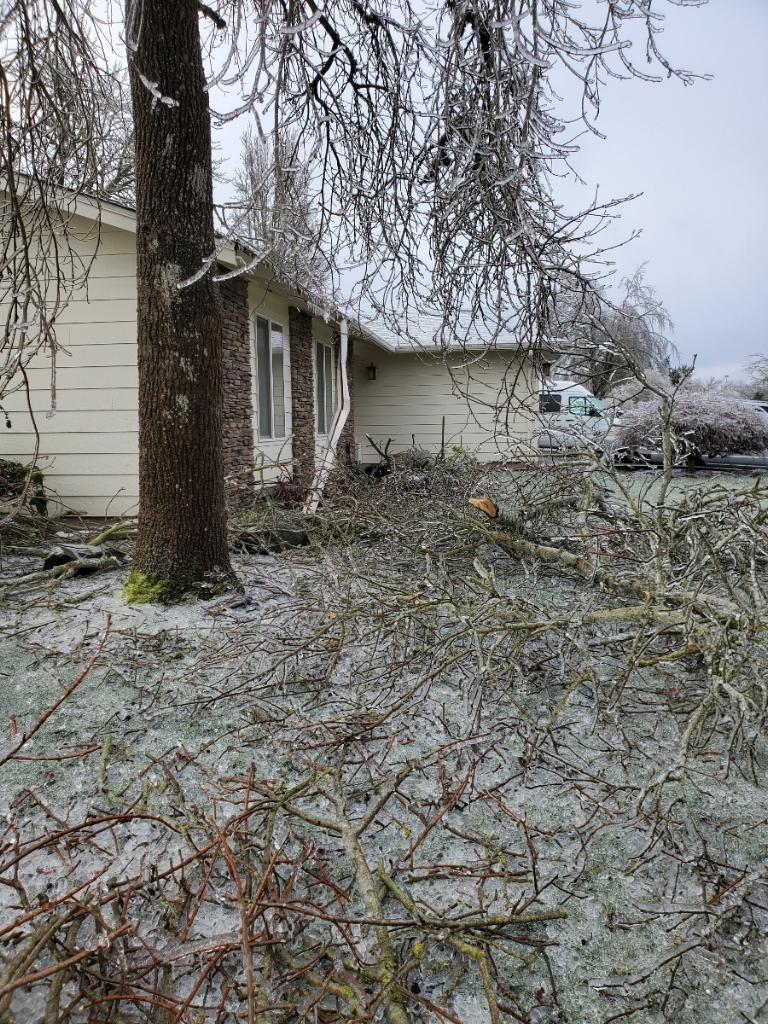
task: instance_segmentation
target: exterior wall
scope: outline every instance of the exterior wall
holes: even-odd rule
[[[391,452],[403,451],[413,445],[438,453],[441,446],[442,420],[445,416],[445,444],[448,454],[454,446],[459,446],[486,462],[512,457],[534,441],[533,401],[536,393],[531,362],[511,352],[461,353],[450,357],[452,374],[440,358],[427,353],[390,353],[367,343],[357,341],[354,354],[355,434],[362,462],[379,462],[379,455],[366,439],[367,434],[383,446],[392,437]],[[376,367],[376,380],[369,381],[367,368],[372,362]]]
[[[35,450],[35,424],[40,434],[39,463],[52,496],[51,507],[91,516],[135,515],[138,510],[138,391],[136,349],[136,258],[133,232],[103,225],[98,250],[94,223],[76,216],[69,224],[70,244],[85,262],[97,252],[86,288],[77,293],[57,321],[57,337],[63,350],[57,358],[55,410],[51,410],[51,367],[45,355],[32,362],[28,370],[34,426],[22,390],[1,399],[13,425],[9,431],[0,424],[0,457],[29,461]],[[246,283],[236,279],[222,286],[225,314],[225,463],[231,500],[237,505],[249,501],[254,487],[293,477],[300,486],[307,487],[328,438],[317,435],[315,403],[315,341],[333,345],[338,359],[338,333],[323,320],[292,307],[289,292],[264,275]],[[507,457],[534,432],[533,422],[512,403],[506,420],[494,411],[513,394],[518,398],[530,392],[531,364],[505,353],[454,357],[456,386],[443,363],[427,354],[389,353],[356,338],[350,354],[353,410],[339,444],[339,460],[346,463],[347,447],[354,439],[364,462],[378,460],[365,435],[383,443],[392,436],[394,452],[415,444],[439,451],[442,420],[446,416],[445,447],[460,445],[487,461]],[[259,440],[253,326],[257,313],[282,325],[285,340],[284,385],[286,405],[286,438]],[[367,380],[367,365],[377,365],[376,381]],[[251,315],[243,310],[246,296]],[[469,388],[469,405],[462,392]]]
[[[251,338],[249,326],[248,282],[241,278],[234,278],[221,284],[223,322],[224,379],[223,446],[226,492],[229,506],[234,509],[246,507],[252,502],[254,495],[254,432],[252,398],[253,386],[251,363]]]
[[[304,492],[311,484],[317,465],[326,453],[329,440],[328,433],[319,434],[316,400],[316,343],[328,345],[333,351],[333,383],[334,409],[338,408],[339,395],[338,364],[340,345],[338,330],[319,317],[291,308],[293,425],[293,480]],[[354,419],[354,403],[338,442],[338,461],[327,484],[332,488],[341,485],[346,475],[346,470],[355,458]],[[350,338],[348,350],[347,368],[351,399],[353,390],[352,342]]]
[[[309,313],[290,307],[291,356],[291,393],[292,427],[293,483],[303,491],[309,488],[315,471],[316,441],[315,386],[313,319]]]
[[[138,507],[138,430],[136,332],[136,260],[134,235],[128,231],[102,226],[98,255],[90,271],[87,288],[79,291],[57,320],[56,336],[64,350],[57,355],[55,410],[51,410],[51,370],[48,356],[36,358],[28,369],[34,422],[40,433],[40,465],[52,494],[51,506],[90,516],[135,514]],[[13,423],[10,431],[0,424],[0,457],[28,462],[35,452],[35,433],[23,390],[1,399]],[[68,225],[69,244],[86,261],[97,251],[95,224],[76,217]]]
[[[28,369],[34,421],[40,433],[39,463],[52,496],[51,509],[89,516],[135,515],[138,511],[138,386],[136,336],[136,264],[134,233],[102,226],[98,248],[94,223],[76,217],[69,225],[70,245],[85,261],[97,254],[89,273],[87,287],[76,293],[57,321],[56,335],[64,350],[57,355],[56,380],[56,408],[51,411],[51,366],[47,355],[36,358]],[[246,282],[236,279],[222,284],[225,371],[224,450],[228,498],[234,508],[247,503],[253,495],[254,439],[252,417],[251,357],[247,307],[248,289]],[[35,452],[35,432],[22,390],[1,400],[12,421],[12,430],[0,430],[0,457],[28,462]]]
[[[293,351],[291,313],[288,294],[273,280],[261,276],[248,282],[248,297],[250,312],[251,410],[252,435],[254,447],[255,489],[290,478],[292,463],[292,409]],[[258,437],[258,389],[256,373],[255,342],[255,316],[268,318],[282,327],[285,347],[283,373],[283,379],[286,409],[285,437],[270,439]]]
[[[51,411],[50,366],[47,357],[37,358],[29,367],[32,409],[40,438],[40,462],[54,506],[82,515],[130,515],[138,512],[138,425],[137,402],[135,243],[132,231],[102,225],[100,246],[85,289],[76,294],[57,322],[57,337],[63,350],[57,360],[55,411]],[[254,487],[291,477],[306,488],[328,438],[317,435],[315,404],[315,341],[332,344],[338,357],[338,332],[325,321],[292,307],[289,292],[265,275],[247,283],[236,279],[222,287],[225,311],[225,462],[232,500],[239,505],[249,500]],[[339,460],[345,463],[348,444],[354,439],[363,461],[377,461],[376,452],[366,440],[366,433],[382,444],[391,436],[393,452],[417,444],[438,452],[444,415],[446,448],[460,445],[486,461],[508,457],[534,436],[534,418],[519,409],[517,400],[531,395],[532,364],[505,352],[454,357],[456,385],[443,363],[427,354],[391,353],[357,339],[350,345],[352,413],[339,444]],[[259,440],[253,323],[257,313],[281,324],[285,336],[284,385],[286,404],[286,438]],[[13,428],[0,427],[0,457],[29,461],[35,450],[35,431],[22,391],[2,398]],[[75,217],[69,225],[71,245],[87,261],[97,250],[94,223]],[[377,365],[376,381],[368,381],[367,365]],[[246,317],[243,305],[246,295],[251,314]],[[495,410],[507,405],[506,415]]]
[[[306,490],[311,484],[317,463],[327,444],[327,436],[317,433],[315,342],[330,344],[338,354],[338,332],[321,317],[315,316],[295,305],[296,298],[275,281],[262,277],[249,283],[249,299],[251,310],[251,348],[253,424],[256,452],[256,486],[292,479],[299,490]],[[286,400],[286,438],[272,441],[258,438],[258,397],[256,377],[253,323],[256,316],[267,317],[283,326],[287,349],[284,384]],[[354,444],[353,426],[349,424],[342,436],[342,443]],[[351,361],[348,368],[352,384]]]

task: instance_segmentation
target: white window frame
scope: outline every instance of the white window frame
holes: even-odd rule
[[[315,427],[317,435],[321,437],[327,437],[331,429],[337,406],[337,383],[336,379],[337,371],[335,349],[333,345],[319,340],[315,340],[314,348],[315,394]],[[319,384],[319,374],[318,357],[321,351],[328,354],[327,361],[323,361],[324,409],[324,417],[326,421],[321,429],[320,409],[318,400]],[[330,380],[325,371],[328,366],[330,367]]]
[[[251,322],[252,326],[253,393],[254,425],[256,437],[260,441],[283,441],[288,435],[288,388],[287,384],[288,336],[285,324],[257,312],[253,314]],[[270,434],[263,434],[261,430],[261,400],[260,395],[258,330],[259,320],[266,324],[268,333],[270,357],[269,363],[270,405],[269,410]],[[283,428],[281,434],[275,431],[275,377],[272,359],[272,340],[274,327],[278,329],[283,338],[282,362]]]

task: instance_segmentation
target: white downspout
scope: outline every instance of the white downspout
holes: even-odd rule
[[[339,351],[339,376],[340,380],[339,403],[329,436],[327,445],[321,456],[303,508],[304,514],[314,514],[317,510],[329,476],[336,462],[337,447],[341,434],[349,416],[351,404],[347,371],[348,337],[348,319],[342,318],[339,325],[340,344]]]

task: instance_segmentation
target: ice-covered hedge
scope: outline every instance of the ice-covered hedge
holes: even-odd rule
[[[762,452],[768,449],[768,414],[735,397],[722,394],[701,392],[682,392],[674,400],[671,423],[675,442],[703,455]],[[626,412],[621,424],[618,443],[629,448],[659,448],[662,438],[662,417],[659,399],[654,399],[637,404]]]

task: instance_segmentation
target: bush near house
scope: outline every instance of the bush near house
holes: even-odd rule
[[[15,500],[23,493],[27,479],[31,475],[26,504],[35,509],[40,515],[47,515],[47,502],[45,494],[43,473],[35,467],[11,460],[0,459],[0,503],[10,502]]]
[[[671,425],[676,443],[694,454],[706,455],[743,454],[756,453],[768,450],[768,415],[734,396],[699,392],[683,392],[678,395],[673,406]],[[628,410],[623,418],[618,438],[620,445],[630,448],[657,448],[661,446],[663,425],[659,398],[640,403]]]

